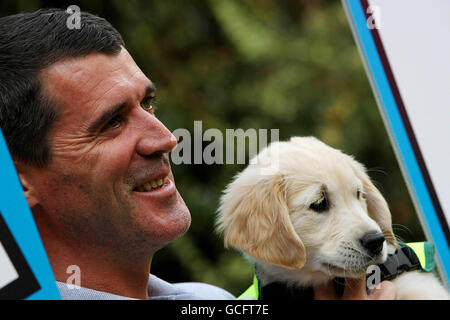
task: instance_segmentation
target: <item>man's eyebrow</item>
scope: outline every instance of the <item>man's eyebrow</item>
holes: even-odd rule
[[[153,83],[149,85],[146,88],[145,92],[145,96],[155,95],[153,94],[156,92],[156,88]]]
[[[102,125],[126,108],[127,104],[126,102],[122,102],[110,108],[103,112],[103,114],[96,119],[89,127],[88,132],[92,134],[93,133],[97,132]],[[156,88],[153,83],[147,86],[145,90],[145,96],[155,95],[153,94],[156,92]]]
[[[97,132],[102,125],[126,108],[127,104],[126,102],[122,102],[108,109],[101,114],[89,127],[88,131],[89,133],[93,133]]]

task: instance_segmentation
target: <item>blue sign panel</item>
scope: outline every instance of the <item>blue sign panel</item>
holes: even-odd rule
[[[450,52],[450,46],[446,45],[441,46],[439,41],[433,41],[441,47],[433,49],[432,37],[450,39],[450,24],[442,25],[437,15],[448,14],[450,7],[448,1],[437,1],[432,3],[415,1],[353,0],[342,0],[355,38],[392,143],[426,234],[436,246],[438,266],[444,278],[450,279],[450,249],[449,211],[450,171],[445,157],[450,157],[450,152],[442,149],[442,134],[450,128],[448,105],[450,104],[449,88],[450,79],[446,70],[450,65],[446,51]],[[411,21],[420,22],[420,26],[412,26]],[[436,130],[441,130],[440,136],[436,136]],[[428,53],[415,54],[421,50]]]
[[[38,300],[55,299],[60,299],[60,297],[52,271],[30,210],[27,203],[19,180],[2,134],[0,130],[0,249],[0,299],[34,299]]]

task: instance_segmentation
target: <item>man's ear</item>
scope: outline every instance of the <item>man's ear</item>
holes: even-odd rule
[[[38,199],[36,195],[36,191],[31,181],[30,172],[29,168],[24,164],[18,161],[14,161],[14,165],[15,165],[18,176],[22,186],[23,191],[27,201],[30,208],[31,209],[39,203]]]

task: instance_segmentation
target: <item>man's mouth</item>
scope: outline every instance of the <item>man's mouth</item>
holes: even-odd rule
[[[135,187],[133,191],[138,192],[151,192],[149,191],[160,189],[169,183],[169,179],[167,175],[165,178],[160,179],[156,179],[145,183],[139,186]]]

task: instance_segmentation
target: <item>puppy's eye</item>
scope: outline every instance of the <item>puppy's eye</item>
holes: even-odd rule
[[[362,192],[358,190],[356,195],[358,200],[361,199],[365,199],[365,195],[364,192]]]
[[[310,209],[314,211],[319,213],[327,211],[329,208],[329,203],[327,197],[324,195],[322,198],[315,202],[310,205]]]

